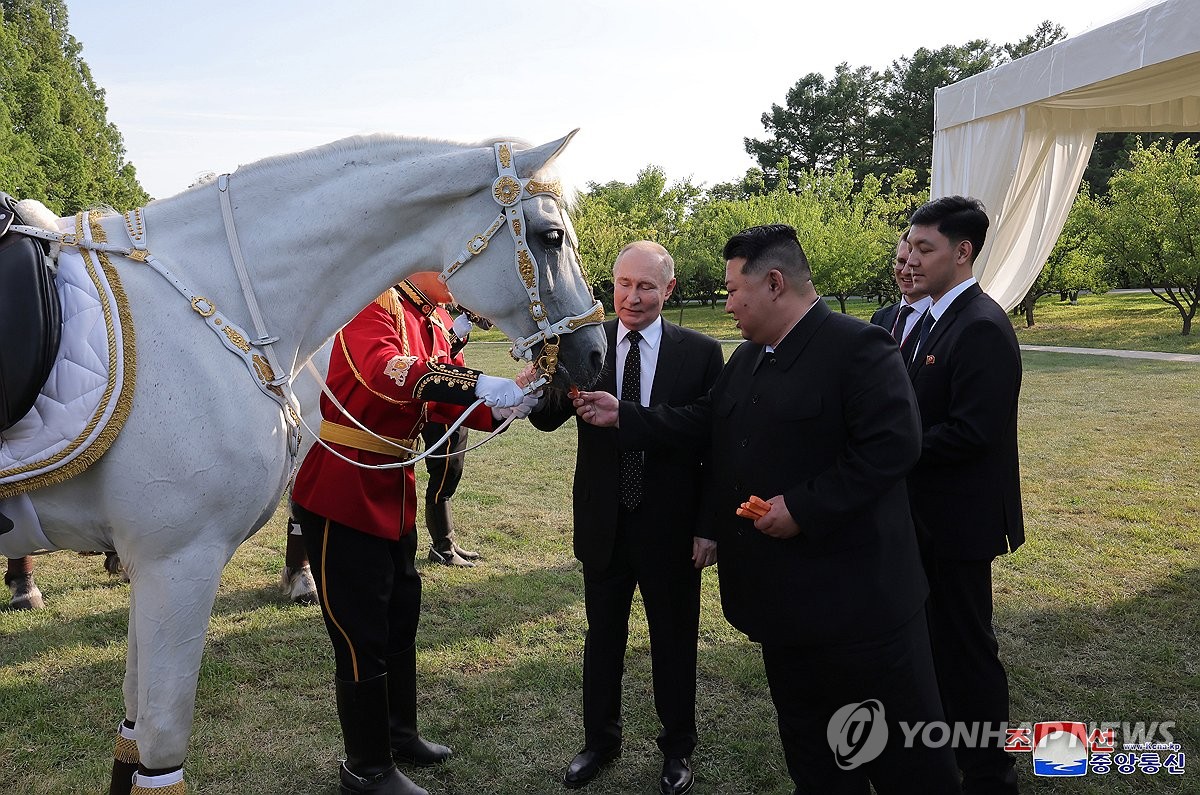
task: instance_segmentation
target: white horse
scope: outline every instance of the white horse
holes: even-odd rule
[[[164,277],[135,260],[115,258],[136,329],[137,382],[125,427],[105,455],[80,475],[30,493],[47,538],[60,549],[116,549],[132,582],[124,699],[142,766],[157,771],[181,771],[189,740],[205,633],[222,571],[239,544],[266,522],[275,510],[294,464],[289,451],[289,426],[279,404],[265,395],[246,369],[205,326],[202,309],[216,307],[246,330],[254,327],[234,266],[218,193],[226,190],[241,250],[278,363],[291,378],[325,341],[382,291],[416,271],[443,269],[459,302],[493,321],[533,356],[562,333],[556,384],[593,382],[603,361],[605,341],[596,323],[603,315],[582,277],[573,236],[551,165],[571,136],[537,147],[496,143],[469,145],[385,136],[353,138],[244,166],[218,184],[203,185],[147,205],[140,216],[147,250],[208,302],[190,305]],[[125,218],[114,214],[100,220],[108,241],[130,241]],[[114,762],[114,792],[123,789],[128,762]],[[160,791],[185,792],[181,780]],[[509,176],[497,175],[505,158]]]

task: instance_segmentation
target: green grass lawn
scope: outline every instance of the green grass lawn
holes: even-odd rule
[[[1028,757],[1017,760],[1024,793],[1196,793],[1200,787],[1200,492],[1195,481],[1200,371],[1192,364],[1026,352],[1021,411],[1021,449],[1028,544],[995,564],[996,628],[1010,676],[1013,720],[1171,721],[1191,764],[1185,776],[1112,773],[1061,782],[1033,777]],[[423,563],[429,540],[420,527],[424,596],[418,665],[422,732],[456,749],[449,765],[412,774],[435,795],[559,793],[562,771],[582,743],[580,675],[585,624],[580,570],[571,553],[570,484],[576,438],[572,425],[545,435],[524,423],[471,455],[454,507],[463,543],[485,555],[481,567],[461,571]],[[334,712],[332,655],[318,609],[286,606],[275,589],[284,542],[284,514],[280,514],[241,547],[223,577],[208,635],[187,772],[196,795],[333,795],[341,740]],[[6,792],[69,795],[105,792],[121,698],[128,588],[103,573],[101,558],[59,553],[38,558],[37,576],[49,608],[35,612],[0,612],[0,766],[7,771]],[[758,649],[726,624],[721,614],[714,569],[705,574],[699,658],[699,745],[694,757],[698,793],[790,794]],[[624,756],[587,788],[590,795],[655,793],[659,765],[644,614],[636,600],[626,675]],[[515,370],[502,345],[468,347],[471,363],[498,374]],[[687,313],[722,318],[722,312],[698,308]]]

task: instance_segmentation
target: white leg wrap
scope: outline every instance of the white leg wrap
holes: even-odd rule
[[[182,769],[156,776],[148,776],[138,773],[134,776],[134,781],[131,795],[187,795],[187,789]]]

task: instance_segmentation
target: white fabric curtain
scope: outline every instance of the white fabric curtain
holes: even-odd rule
[[[1200,11],[1197,0],[1170,0],[1112,24],[938,91],[931,196],[970,195],[982,200],[992,221],[987,243],[975,263],[975,275],[982,287],[1006,309],[1018,304],[1036,278],[1056,241],[1075,197],[1098,131],[1200,131]],[[1113,75],[1115,62],[1133,70]],[[1018,96],[1027,103],[1013,107],[1010,102]],[[1088,83],[1088,65],[1096,79]]]

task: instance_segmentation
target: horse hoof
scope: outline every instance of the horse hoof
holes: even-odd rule
[[[280,588],[282,593],[289,598],[292,603],[300,605],[315,605],[319,603],[317,590],[310,566],[306,564],[298,569],[285,566],[280,576]]]
[[[43,609],[45,605],[42,593],[35,582],[31,573],[26,575],[6,576],[5,580],[12,594],[10,602],[10,608],[16,610]]]

